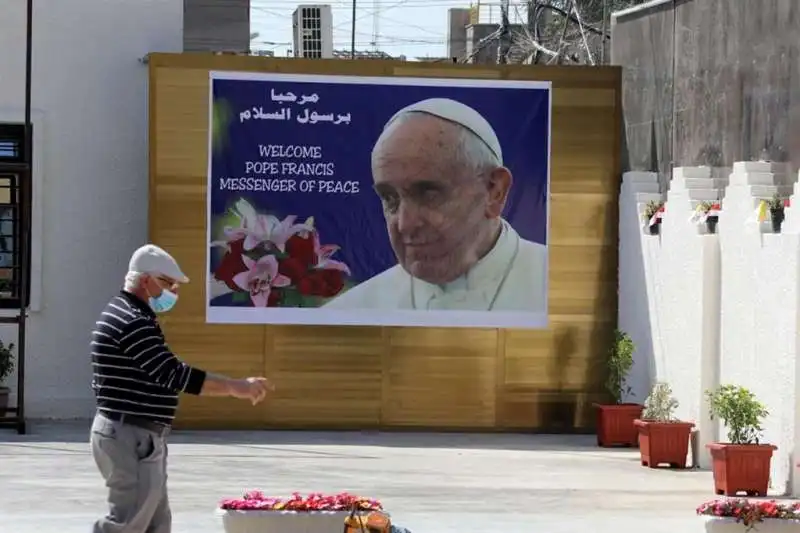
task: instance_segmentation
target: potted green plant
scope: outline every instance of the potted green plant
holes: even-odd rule
[[[769,211],[773,233],[780,233],[783,221],[785,220],[785,208],[788,201],[783,199],[777,193],[766,203]]]
[[[613,400],[612,404],[595,404],[597,416],[596,421],[597,441],[598,445],[603,447],[616,446],[636,446],[638,439],[637,429],[634,425],[634,420],[640,418],[643,408],[642,404],[630,403],[624,400],[633,397],[632,391],[626,382],[628,374],[633,365],[633,354],[636,347],[629,335],[621,330],[617,329],[614,336],[614,341],[609,350],[607,361],[607,376],[605,388]]]
[[[733,496],[740,492],[744,492],[749,496],[766,497],[769,483],[771,459],[776,446],[760,442],[763,420],[768,414],[766,407],[746,388],[734,385],[723,385],[712,391],[706,391],[711,419],[721,419],[727,429],[727,442],[710,443],[706,446],[711,452],[715,489],[715,493]]]
[[[655,384],[644,403],[644,408],[641,419],[634,420],[634,424],[638,429],[641,464],[655,469],[659,464],[669,464],[671,468],[685,468],[688,455],[689,442],[691,433],[694,423],[677,420],[674,416],[674,412],[679,405],[678,400],[674,398],[671,387],[666,383],[660,382]]]
[[[646,205],[643,215],[644,222],[646,224],[651,235],[658,235],[660,232],[660,227],[662,220],[662,215],[665,209],[664,202],[658,201],[649,201]]]
[[[4,417],[6,414],[10,392],[9,388],[2,385],[11,374],[14,368],[14,362],[13,353],[14,345],[12,342],[7,346],[0,340],[0,417]]]

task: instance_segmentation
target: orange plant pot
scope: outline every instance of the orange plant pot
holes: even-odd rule
[[[595,404],[596,410],[597,445],[603,447],[626,446],[638,446],[638,431],[634,424],[634,420],[640,418],[644,407],[639,404],[627,403],[623,404],[605,405]]]
[[[636,419],[634,424],[638,431],[641,465],[656,468],[661,464],[668,464],[671,468],[682,469],[686,467],[691,431],[695,424],[687,422],[658,422]]]
[[[777,447],[773,445],[763,444],[736,445],[723,443],[713,443],[705,445],[711,454],[715,489],[717,495],[736,496],[739,492],[743,492],[752,497],[766,497],[768,491],[771,461],[772,456]]]

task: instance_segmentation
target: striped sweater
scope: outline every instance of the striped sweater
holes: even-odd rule
[[[96,323],[91,342],[91,355],[93,371],[92,387],[94,391],[99,411],[132,415],[171,426],[178,404],[178,396],[180,392],[199,395],[207,374],[183,362],[174,355],[167,346],[155,314],[148,305],[133,294],[123,291],[108,303]]]

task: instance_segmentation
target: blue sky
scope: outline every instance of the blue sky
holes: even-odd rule
[[[446,55],[447,21],[447,12],[449,8],[469,7],[470,0],[357,0],[356,35],[356,49],[361,50],[379,49],[392,55],[405,55],[409,57],[441,57]],[[291,47],[291,15],[298,5],[318,3],[332,5],[334,32],[334,48],[349,50],[352,4],[351,0],[336,0],[319,2],[291,0],[251,0],[251,30],[261,34],[253,41],[252,48],[274,50],[276,56],[284,56]],[[492,2],[494,6],[483,5],[482,9],[481,22],[488,22],[489,17],[496,20],[499,16],[499,2]],[[376,47],[371,44],[374,29],[375,11],[378,15],[378,42]]]

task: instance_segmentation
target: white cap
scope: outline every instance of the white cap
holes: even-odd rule
[[[147,244],[137,249],[131,257],[128,270],[132,272],[155,274],[160,274],[181,283],[188,283],[189,279],[181,270],[177,262],[171,255],[161,248],[151,244]]]
[[[425,113],[457,124],[469,130],[481,139],[494,154],[502,164],[503,160],[501,146],[496,134],[490,123],[479,113],[474,109],[460,102],[451,99],[439,98],[431,98],[414,103],[398,111],[387,123],[384,129],[390,125],[393,121],[401,115],[411,112]]]

